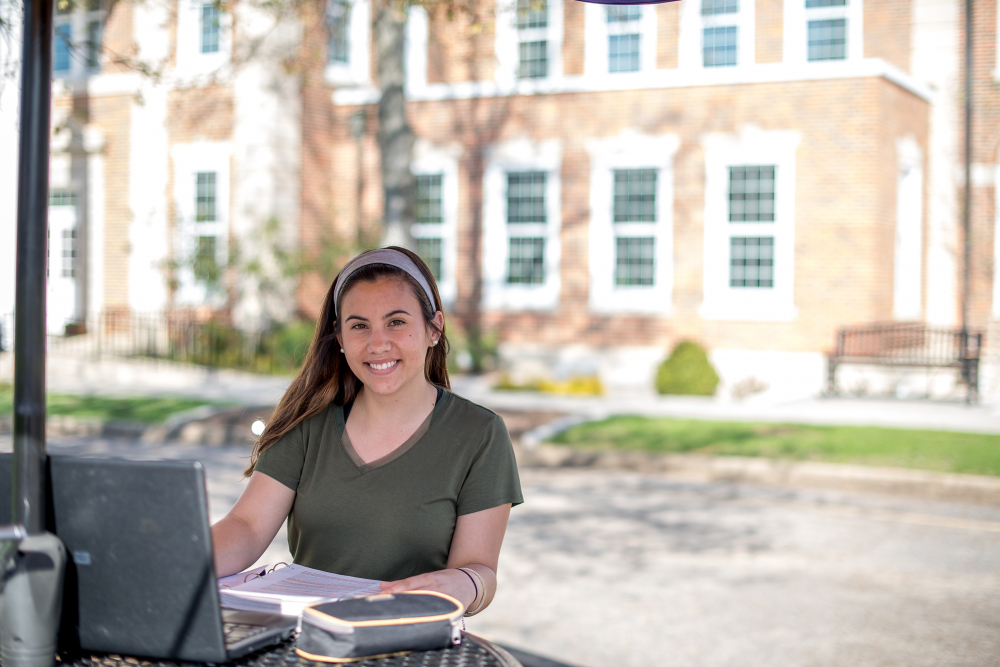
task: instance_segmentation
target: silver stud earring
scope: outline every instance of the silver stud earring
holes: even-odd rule
[[[340,348],[340,352],[343,353],[345,352],[344,348]]]

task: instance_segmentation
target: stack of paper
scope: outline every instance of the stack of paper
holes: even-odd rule
[[[295,564],[271,571],[262,567],[218,580],[221,605],[225,608],[249,611],[260,611],[292,616],[298,616],[307,605],[353,597],[381,594],[380,581],[334,574]],[[263,576],[244,582],[247,574],[268,572]]]

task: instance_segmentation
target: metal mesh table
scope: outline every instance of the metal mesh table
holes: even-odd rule
[[[355,662],[347,664],[359,667],[521,667],[520,663],[504,650],[481,638],[465,633],[459,646],[433,651],[414,652],[405,655]],[[329,667],[328,663],[320,663],[301,658],[294,651],[294,642],[288,642],[251,654],[228,664],[234,667]],[[149,660],[113,655],[80,654],[76,655],[60,655],[59,662],[67,667],[177,667],[183,663],[155,660]]]

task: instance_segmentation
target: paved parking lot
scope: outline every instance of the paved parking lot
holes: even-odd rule
[[[529,469],[521,472],[526,504],[514,510],[501,558],[500,595],[488,611],[468,621],[469,629],[506,643],[580,666],[855,665],[1000,665],[1000,508],[899,498],[718,483],[691,483],[654,475],[615,471]],[[207,467],[213,519],[222,515],[239,495],[246,448],[172,445],[142,447],[115,440],[61,438],[50,441],[49,450],[134,457],[201,459]],[[280,560],[287,552],[280,534],[265,559]]]

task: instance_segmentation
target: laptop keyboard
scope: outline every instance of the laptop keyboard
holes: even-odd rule
[[[259,634],[267,632],[273,629],[265,626],[244,624],[229,622],[223,622],[223,629],[226,645],[230,646]]]

